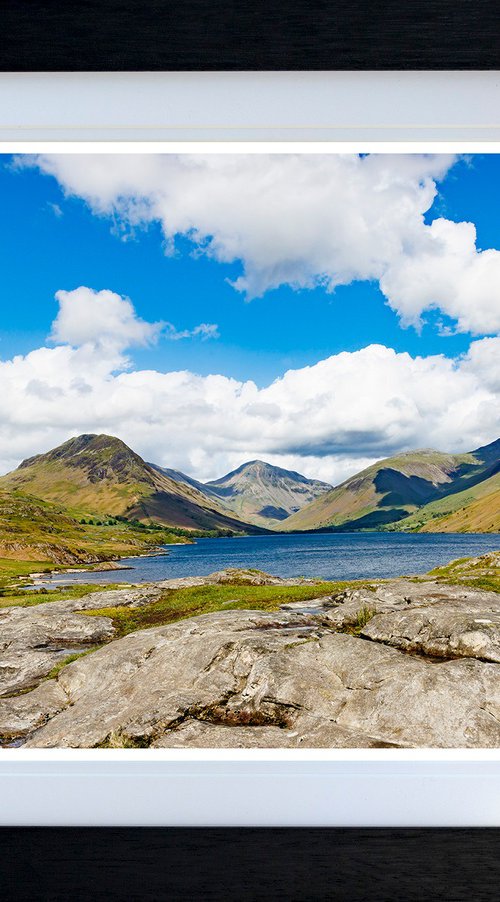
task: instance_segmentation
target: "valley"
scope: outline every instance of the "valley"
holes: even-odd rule
[[[166,545],[191,542],[198,537],[270,535],[274,533],[392,531],[432,533],[495,533],[500,531],[500,440],[466,454],[456,455],[425,449],[382,460],[335,487],[256,459],[217,479],[205,484],[179,471],[148,463],[116,436],[84,434],[71,439],[56,448],[23,461],[16,470],[0,477],[0,584],[36,570],[89,566],[132,556],[155,553]]]

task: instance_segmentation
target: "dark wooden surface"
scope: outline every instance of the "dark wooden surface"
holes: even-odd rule
[[[263,829],[213,829],[131,828],[122,829],[106,828],[4,828],[0,830],[0,898],[6,902],[75,902],[97,900],[140,902],[171,900],[210,902],[282,902],[315,902],[344,900],[358,902],[497,902],[500,892],[500,830],[484,829]]]
[[[500,6],[493,0],[312,0],[183,0],[77,0],[2,0],[0,40],[0,71],[165,70],[309,70],[356,69],[500,69]]]

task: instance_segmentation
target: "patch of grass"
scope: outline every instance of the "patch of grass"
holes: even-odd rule
[[[454,585],[458,584],[468,586],[475,589],[500,593],[500,575],[498,576],[489,576],[471,577],[443,579],[442,581]]]
[[[81,598],[92,593],[106,591],[121,588],[122,584],[117,583],[115,584],[81,584],[65,587],[61,586],[50,590],[45,588],[29,590],[7,588],[0,598],[0,608],[13,606],[26,607],[49,603],[53,601],[58,601]]]
[[[89,654],[97,650],[103,646],[95,646],[82,652],[78,652],[71,654],[58,662],[44,678],[44,680],[48,680],[55,679],[65,667],[76,660]]]
[[[148,748],[151,742],[145,737],[140,737],[134,738],[127,736],[120,731],[112,731],[105,739],[95,745],[94,748],[115,749],[135,749]]]
[[[365,625],[374,617],[377,612],[365,605],[357,611],[352,620],[344,621],[341,631],[351,635],[358,636]]]
[[[27,576],[32,572],[38,572],[52,566],[49,561],[19,561],[8,558],[0,558],[0,591],[14,580],[20,577]]]
[[[476,558],[462,558],[442,567],[438,567],[430,571],[429,575],[438,581],[453,585],[464,585],[481,590],[500,592],[500,552],[491,552]]]
[[[360,582],[325,582],[314,585],[284,586],[260,586],[241,584],[235,582],[178,589],[166,590],[160,599],[140,608],[120,607],[107,607],[81,612],[88,616],[105,616],[111,618],[117,637],[123,636],[135,631],[168,624],[190,617],[225,610],[246,609],[272,611],[278,610],[281,605],[299,601],[307,601],[339,593],[350,587],[360,587]]]

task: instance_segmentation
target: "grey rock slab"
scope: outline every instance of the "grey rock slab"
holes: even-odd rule
[[[221,749],[228,748],[324,748],[365,748],[396,747],[392,744],[385,744],[362,733],[347,730],[335,724],[318,723],[315,718],[311,718],[310,728],[307,724],[307,720],[305,716],[301,719],[301,731],[283,730],[278,727],[222,726],[189,719],[176,728],[167,732],[152,744],[154,748],[184,748],[188,747]]]
[[[65,708],[68,703],[67,695],[56,680],[51,680],[43,683],[33,691],[11,699],[0,699],[0,735],[7,744],[11,739],[28,734]]]
[[[291,612],[232,611],[206,615],[128,635],[65,667],[57,679],[68,699],[67,707],[34,732],[25,744],[28,748],[118,745],[173,747],[181,740],[184,748],[224,741],[231,747],[346,747],[345,743],[361,747],[500,747],[500,667],[471,659],[433,663],[376,642],[327,630],[320,617]]]
[[[44,678],[59,661],[74,651],[81,651],[111,639],[115,633],[110,617],[82,616],[86,611],[112,607],[142,607],[155,601],[168,589],[231,582],[236,578],[242,582],[257,585],[278,584],[282,582],[279,578],[258,572],[226,570],[213,573],[206,577],[178,579],[155,584],[94,592],[78,598],[42,601],[43,596],[39,596],[40,603],[28,607],[15,606],[0,609],[0,697],[22,691]],[[293,581],[285,581],[285,585],[297,583]]]
[[[414,582],[407,580],[398,580],[380,585],[373,591],[362,589],[347,590],[339,595],[314,602],[296,603],[288,606],[289,610],[323,613],[323,623],[339,630],[359,625],[361,637],[388,644],[411,653],[443,658],[470,657],[500,664],[500,595],[496,593],[426,581]]]
[[[305,585],[314,585],[322,582],[317,579],[299,577],[289,578],[278,577],[261,571],[229,568],[224,570],[214,572],[206,576],[194,577],[183,577],[160,581],[155,585],[172,589],[214,584],[234,584],[235,580],[242,584],[251,585],[280,585],[284,586]]]
[[[0,609],[0,696],[14,693],[29,687],[49,673],[56,663],[74,652],[83,651],[110,638],[114,632],[111,620],[105,617],[86,617],[79,614],[63,613],[55,604],[23,608],[15,607]]]
[[[500,612],[483,608],[470,613],[458,611],[454,606],[446,604],[439,608],[431,607],[374,616],[361,631],[361,636],[376,641],[386,643],[407,652],[442,658],[469,657],[500,664]]]
[[[44,596],[38,596],[38,604],[21,609],[23,610],[48,610],[61,613],[71,613],[81,611],[99,609],[107,607],[139,607],[149,604],[162,594],[162,589],[155,585],[92,592],[79,598],[64,598],[64,588],[61,592],[61,600],[54,600],[50,598],[44,601]],[[5,608],[2,610],[10,610],[13,608]],[[16,611],[21,608],[15,607]]]

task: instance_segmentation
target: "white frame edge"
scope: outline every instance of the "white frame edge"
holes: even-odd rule
[[[500,825],[500,763],[345,762],[159,762],[142,760],[135,763],[69,762],[0,764],[0,826],[291,826],[396,827],[491,827]]]
[[[201,751],[183,756],[146,757],[136,753],[42,752],[33,756],[6,750],[0,753],[0,825],[289,826],[500,826],[500,751],[359,752],[259,753],[244,755],[227,751],[214,756]],[[33,151],[35,142],[64,142],[56,149],[68,151],[68,141],[107,141],[107,153],[125,150],[117,142],[132,142],[161,141],[163,150],[174,151],[173,141],[246,141],[245,151],[256,150],[255,142],[276,141],[275,149],[312,149],[288,142],[328,141],[363,143],[357,150],[391,150],[385,142],[404,141],[406,151],[450,151],[450,142],[459,142],[463,151],[494,151],[493,142],[500,140],[500,72],[312,73],[164,73],[0,74],[0,151]]]
[[[487,141],[500,139],[500,73],[496,72],[356,72],[55,73],[0,73],[0,140],[52,141],[63,140],[145,141],[150,140],[223,140],[265,141],[315,140],[441,141],[462,140]]]

